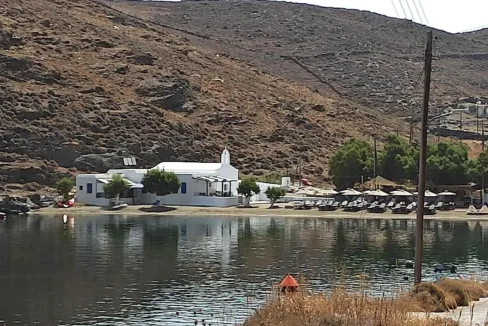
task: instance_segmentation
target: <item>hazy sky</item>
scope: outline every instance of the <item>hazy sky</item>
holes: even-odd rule
[[[462,32],[488,26],[488,0],[415,0],[419,11],[422,16],[422,12],[419,3],[421,2],[426,16],[431,26],[440,29],[451,32]],[[393,3],[394,3],[401,19],[405,17],[400,5],[400,1],[404,7],[409,19],[411,18],[407,3],[408,2],[417,22],[419,21],[414,4],[414,0],[290,0],[293,2],[301,2],[330,7],[350,8],[375,12],[393,17],[397,17]]]

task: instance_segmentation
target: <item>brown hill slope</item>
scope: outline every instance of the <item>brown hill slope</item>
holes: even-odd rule
[[[201,45],[254,63],[276,74],[321,90],[336,90],[341,96],[378,110],[396,113],[410,114],[410,103],[419,103],[419,97],[412,93],[423,67],[423,55],[427,28],[409,21],[389,18],[381,15],[353,10],[337,9],[273,1],[251,1],[242,1],[123,2],[113,1],[109,4],[121,10],[161,23]],[[488,80],[484,72],[488,63],[488,46],[460,35],[435,30],[433,101],[439,103],[454,101],[459,97],[484,95],[488,90]]]
[[[324,97],[306,88],[277,78],[236,60],[192,46],[186,39],[172,35],[161,27],[132,18],[89,0],[0,0],[0,183],[29,183],[52,184],[59,175],[85,171],[101,171],[121,165],[123,156],[135,155],[141,166],[152,166],[163,160],[185,160],[212,161],[217,160],[223,147],[228,146],[233,154],[232,160],[244,173],[294,169],[299,156],[303,158],[305,174],[320,177],[332,152],[349,136],[383,134],[398,127],[395,123],[351,102]]]
[[[469,39],[483,43],[488,44],[488,28],[485,28],[483,29],[471,32],[468,32],[461,34],[465,37]]]

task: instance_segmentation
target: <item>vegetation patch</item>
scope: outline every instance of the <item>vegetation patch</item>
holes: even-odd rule
[[[267,304],[247,321],[244,325],[249,326],[285,325],[290,326],[346,326],[384,325],[393,326],[453,326],[459,324],[454,321],[435,318],[419,318],[410,313],[418,309],[418,303],[410,296],[403,296],[393,299],[372,297],[365,294],[349,294],[341,288],[336,288],[331,295],[315,294],[307,297],[301,293],[287,295],[281,300],[272,301]]]

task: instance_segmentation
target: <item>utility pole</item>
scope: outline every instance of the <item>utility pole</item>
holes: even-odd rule
[[[413,103],[410,103],[411,107],[410,122],[409,139],[409,145],[412,146],[413,136],[413,120],[414,108],[412,104]]]
[[[375,135],[373,139],[374,141],[374,162],[373,173],[374,178],[373,180],[374,190],[376,190],[376,177],[377,159],[377,150],[376,137]]]
[[[441,111],[440,107],[438,107],[437,114],[439,116],[437,124],[437,141],[440,142],[440,131],[441,119],[440,114],[441,116]]]
[[[476,108],[476,124],[477,135],[479,135],[479,108],[478,103],[479,103],[478,101]]]
[[[463,113],[464,112],[460,111],[460,124],[459,126],[461,133],[463,129],[462,118],[463,120]],[[462,137],[459,139],[460,143],[461,145],[462,143]]]
[[[425,194],[426,172],[427,137],[427,126],[430,92],[432,61],[432,50],[433,34],[431,30],[427,34],[427,44],[425,54],[424,84],[423,105],[421,124],[420,158],[419,167],[418,198],[416,224],[416,237],[415,260],[415,284],[421,283],[422,279],[423,242],[423,232],[424,210]]]
[[[301,161],[301,157],[299,157],[298,164],[298,171],[299,183],[299,187],[303,186],[302,185],[302,170]]]
[[[484,202],[484,199],[485,183],[484,179],[485,175],[485,171],[484,160],[481,160],[482,166],[482,179],[481,198],[481,203],[483,206]],[[482,123],[481,127],[482,131],[482,152],[486,151],[485,150],[484,131],[484,118],[483,117],[481,123]]]

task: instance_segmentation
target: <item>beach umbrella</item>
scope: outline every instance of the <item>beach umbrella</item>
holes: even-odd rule
[[[389,193],[393,196],[395,196],[402,197],[400,196],[407,197],[412,196],[412,193],[408,192],[404,190],[396,190]]]
[[[341,193],[342,195],[347,196],[357,196],[362,195],[362,193],[353,189],[347,189],[343,191],[341,191]]]
[[[317,193],[317,189],[310,187],[306,187],[308,188],[303,188],[296,192],[295,194],[298,195],[309,196],[313,196]]]
[[[317,191],[316,195],[319,196],[324,197],[333,196],[338,194],[338,192],[332,189],[321,189]]]
[[[308,194],[308,190],[304,188],[300,189],[296,192],[294,193],[297,195],[301,195],[306,196]]]
[[[375,190],[373,191],[368,191],[364,192],[365,195],[381,197],[385,197],[389,195],[388,194],[380,190]]]
[[[425,193],[425,197],[438,197],[438,195],[428,190],[426,190]],[[415,192],[414,195],[418,195],[418,192]]]
[[[456,194],[457,193],[450,192],[446,190],[445,191],[438,194],[440,196],[455,196]]]

